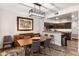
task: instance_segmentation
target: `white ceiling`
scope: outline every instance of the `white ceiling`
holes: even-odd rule
[[[59,23],[68,22],[72,22],[74,20],[75,21],[77,22],[78,20],[78,12],[76,11],[74,12],[73,12],[61,15],[49,18],[48,19],[53,21],[53,23]],[[73,19],[73,20],[72,20],[72,19]]]
[[[79,3],[38,3],[42,5],[41,10],[47,14],[49,14],[63,9],[71,7],[78,5],[79,5]],[[21,13],[25,14],[23,13],[29,13],[29,10],[32,8],[34,8],[34,4],[32,3],[0,3],[0,8],[8,9],[14,11]],[[35,7],[38,9],[38,6]]]
[[[67,13],[69,14],[65,14],[58,16],[49,18],[47,19],[58,20],[67,19],[71,19],[72,17],[72,13]]]
[[[63,9],[71,7],[77,5],[79,5],[79,3],[55,3],[56,7],[57,5],[58,7]]]

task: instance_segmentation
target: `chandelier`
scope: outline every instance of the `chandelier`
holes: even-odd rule
[[[32,17],[30,16],[35,16],[40,18],[44,18],[45,16],[45,11],[44,13],[41,9],[42,5],[37,3],[32,3],[34,4],[34,8],[30,9],[29,12],[29,16]],[[39,9],[36,8],[37,6],[38,8]]]

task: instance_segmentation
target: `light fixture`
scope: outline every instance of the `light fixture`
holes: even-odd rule
[[[74,18],[75,16],[73,13],[71,17]]]
[[[41,6],[42,8],[41,4],[37,3],[32,3],[34,4],[34,8],[33,8],[29,10],[29,14],[30,18],[32,16],[41,17],[39,18],[44,18],[45,16],[45,12],[41,11]],[[37,5],[38,9],[36,7]]]
[[[59,19],[57,16],[56,19]]]

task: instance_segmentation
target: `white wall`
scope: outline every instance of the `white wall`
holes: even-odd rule
[[[79,26],[78,28],[78,54],[79,52]],[[79,10],[78,12],[78,27],[79,25]]]
[[[78,39],[78,12],[73,15],[76,17],[72,17],[72,38]]]
[[[28,17],[28,15],[25,15],[11,11],[12,10],[8,10],[0,9],[0,48],[2,48],[3,36],[6,35],[15,35],[21,33],[28,33],[29,32],[40,33],[42,29],[40,28],[41,24],[40,24],[42,20],[43,19],[32,18],[34,19],[33,22],[34,20],[33,26],[34,24],[33,28],[34,26],[33,31],[17,31],[17,16],[26,17]],[[38,26],[39,26],[39,27],[38,28]]]

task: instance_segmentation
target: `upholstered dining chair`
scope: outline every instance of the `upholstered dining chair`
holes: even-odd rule
[[[8,36],[4,36],[3,39],[3,49],[6,48],[12,47],[12,38],[9,34]]]
[[[51,38],[47,38],[44,42],[44,48],[50,48],[50,44]]]
[[[33,53],[38,52],[39,54],[40,50],[40,40],[38,39],[33,39],[33,42],[30,48],[27,48],[27,51],[28,49],[30,56],[32,54],[33,56]]]
[[[46,54],[47,51],[51,51],[50,48],[50,44],[51,38],[47,38],[44,42],[44,44],[40,47],[42,47],[44,51],[43,50],[44,53],[42,54]],[[48,49],[46,52],[47,47]]]

